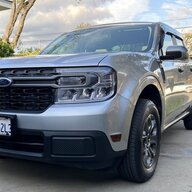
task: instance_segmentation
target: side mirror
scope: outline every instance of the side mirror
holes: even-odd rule
[[[160,59],[163,60],[184,60],[189,58],[188,50],[183,46],[169,46],[166,51],[166,56],[161,56]]]

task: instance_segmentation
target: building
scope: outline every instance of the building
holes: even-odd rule
[[[0,11],[6,10],[11,8],[11,2],[7,0],[0,0]]]

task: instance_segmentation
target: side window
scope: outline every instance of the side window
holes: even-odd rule
[[[183,40],[177,37],[176,38],[177,45],[182,46],[184,46]]]
[[[165,34],[163,45],[162,49],[163,55],[166,55],[166,51],[167,47],[172,46],[174,45],[173,40],[171,35],[167,34]]]

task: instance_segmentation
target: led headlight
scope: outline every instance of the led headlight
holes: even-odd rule
[[[57,90],[56,102],[59,103],[71,103],[86,102],[103,101],[108,99],[114,95],[116,90],[116,73],[112,68],[106,67],[99,67],[95,68],[79,68],[67,69],[61,68],[57,69],[57,73],[61,74],[57,80],[58,89]]]

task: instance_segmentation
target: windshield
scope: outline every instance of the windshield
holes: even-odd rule
[[[146,52],[151,48],[152,42],[153,27],[150,25],[136,25],[132,26],[112,26],[86,29],[68,33],[64,34],[58,38],[49,45],[43,50],[41,54],[57,54],[55,55],[66,54],[84,53],[95,52],[118,52],[122,51],[137,52]]]

